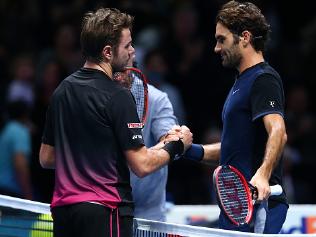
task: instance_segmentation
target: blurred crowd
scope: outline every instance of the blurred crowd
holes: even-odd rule
[[[15,0],[0,0],[0,87],[1,135],[13,119],[8,108],[17,102],[24,103],[23,119],[21,123],[28,128],[30,140],[29,144],[24,140],[24,145],[29,147],[27,162],[21,165],[29,165],[32,195],[23,196],[37,201],[50,202],[54,181],[54,170],[45,170],[40,167],[38,160],[38,154],[47,106],[54,89],[65,77],[83,65],[79,39],[82,15],[87,11],[95,9],[100,6],[118,8],[135,16],[135,24],[133,30],[133,38],[138,65],[145,73],[152,84],[167,93],[173,105],[180,124],[186,124],[194,134],[195,143],[207,143],[219,141],[221,134],[221,111],[227,93],[234,81],[235,72],[223,68],[219,58],[212,52],[215,45],[214,33],[216,12],[225,1],[219,0],[150,0],[119,0],[97,1],[71,0],[67,1],[57,0]],[[316,77],[314,72],[316,48],[316,17],[308,3],[288,1],[257,0],[253,2],[260,7],[272,26],[272,34],[265,58],[280,73],[284,83],[286,100],[286,118],[288,141],[284,153],[285,166],[284,173],[284,184],[290,203],[316,203],[316,179],[313,172],[316,167],[315,146],[316,142],[315,119],[315,99]],[[212,204],[215,200],[211,181],[214,168],[190,161],[179,160],[170,165],[167,189],[168,200],[176,204]],[[0,145],[0,166],[2,156],[6,148]]]

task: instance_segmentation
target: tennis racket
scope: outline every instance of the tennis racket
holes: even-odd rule
[[[222,211],[234,225],[239,226],[250,223],[253,213],[253,207],[255,200],[258,196],[258,192],[256,187],[252,186],[237,169],[229,165],[224,166],[218,166],[215,170],[213,174],[213,184],[214,184],[217,196],[218,204]],[[282,187],[279,185],[273,185],[275,186],[270,186],[271,190],[271,195],[280,195],[282,192]]]
[[[147,80],[146,76],[142,73],[142,71],[137,68],[133,67],[128,67],[122,72],[115,73],[114,78],[116,80],[125,87],[129,89],[135,98],[137,111],[139,118],[142,124],[142,126],[144,126],[146,119],[148,104],[148,89]]]

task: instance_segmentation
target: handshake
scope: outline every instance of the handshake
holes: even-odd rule
[[[170,158],[172,161],[176,160],[180,158],[185,158],[197,161],[201,161],[203,159],[204,153],[204,149],[202,145],[192,143],[193,139],[193,134],[191,133],[189,128],[183,125],[182,126],[176,125],[170,130],[168,132],[164,137],[162,141],[165,144],[163,148],[164,149],[170,154]]]

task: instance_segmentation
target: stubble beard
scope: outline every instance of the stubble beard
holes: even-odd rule
[[[229,68],[238,68],[241,62],[242,56],[238,49],[238,47],[235,43],[231,48],[230,50],[225,51],[225,53],[223,57],[222,64],[224,67]]]
[[[113,60],[111,64],[113,72],[113,73],[118,72],[123,72],[127,66],[128,64],[128,59],[126,60],[122,60],[119,56],[117,52],[115,52],[114,55],[113,55],[116,60]]]

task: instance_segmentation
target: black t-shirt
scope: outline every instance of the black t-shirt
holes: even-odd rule
[[[54,195],[52,202],[52,207],[88,201],[101,203],[111,208],[120,208],[121,215],[131,215],[133,206],[130,183],[129,171],[124,151],[139,147],[144,145],[140,123],[137,115],[135,102],[129,90],[122,87],[101,71],[93,69],[82,68],[65,79],[57,88],[53,95],[47,112],[46,123],[42,143],[54,146],[55,150],[56,170]]]

